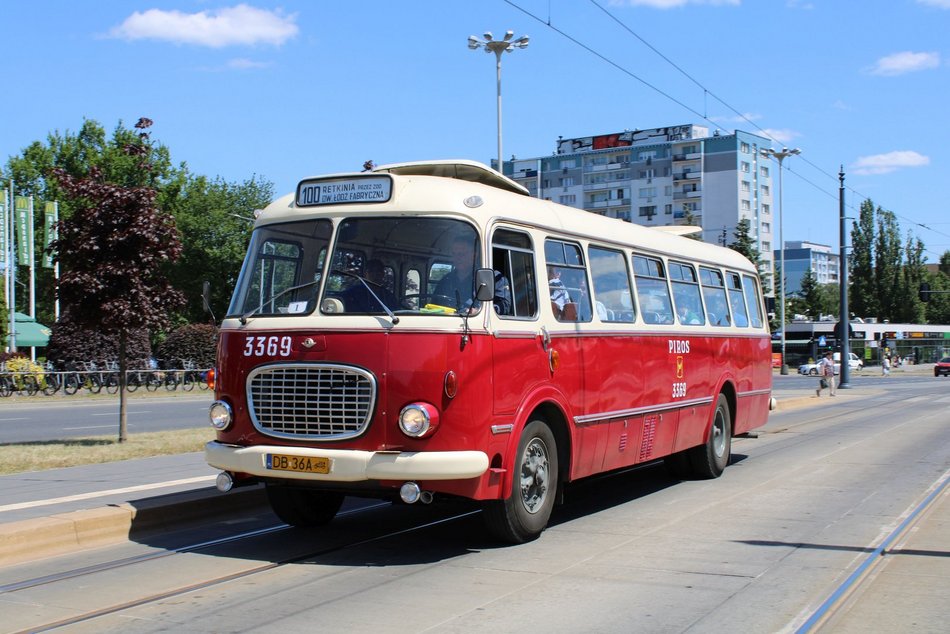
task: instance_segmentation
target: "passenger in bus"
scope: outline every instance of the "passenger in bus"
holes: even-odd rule
[[[698,325],[702,324],[702,319],[697,312],[685,304],[677,304],[677,313],[681,324],[694,325]]]
[[[460,236],[454,239],[452,245],[452,270],[438,282],[434,295],[435,303],[444,302],[449,306],[454,307],[459,313],[472,312],[478,309],[480,303],[474,300],[474,288],[475,250],[473,241]],[[494,307],[497,314],[511,314],[512,298],[510,284],[507,278],[495,269],[494,274]]]
[[[549,282],[550,296],[552,304],[557,306],[558,310],[563,311],[565,305],[571,302],[571,298],[567,289],[561,280],[561,271],[557,268],[549,265],[547,268]]]
[[[385,285],[385,266],[381,260],[374,258],[367,262],[364,272],[364,279],[368,282],[373,294],[391,310],[398,309],[398,303],[395,296]],[[355,284],[351,285],[341,296],[346,312],[374,312],[381,311],[382,307],[360,280],[354,280]]]

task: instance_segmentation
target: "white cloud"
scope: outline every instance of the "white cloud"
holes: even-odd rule
[[[886,56],[878,60],[870,72],[875,75],[892,76],[938,67],[940,63],[940,54],[936,52],[923,52],[917,53],[910,51],[905,51]]]
[[[780,143],[787,143],[801,136],[798,132],[788,129],[780,129],[768,128],[763,130],[764,135]]]
[[[614,6],[623,5],[636,6],[640,6],[664,10],[682,7],[689,4],[721,6],[726,5],[737,6],[741,4],[741,0],[613,0],[609,3]]]
[[[918,3],[944,9],[950,9],[950,0],[917,0]]]
[[[854,109],[851,106],[842,100],[838,99],[832,105],[833,108],[844,111],[850,111]]]
[[[875,155],[860,157],[851,167],[853,173],[860,175],[886,174],[902,168],[927,166],[930,162],[930,158],[914,151],[904,150]]]
[[[194,13],[153,9],[134,13],[121,24],[111,30],[110,36],[128,40],[150,39],[217,48],[236,45],[268,44],[278,46],[298,34],[295,15],[286,16],[279,11],[268,11],[242,4],[232,7]]]
[[[244,58],[236,58],[228,61],[227,66],[229,69],[240,70],[244,70],[265,68],[270,66],[270,64],[265,62],[259,62]]]

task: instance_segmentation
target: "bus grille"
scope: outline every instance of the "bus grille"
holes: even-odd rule
[[[247,380],[248,405],[252,423],[261,433],[275,437],[317,440],[341,440],[357,436],[365,431],[374,407],[376,392],[375,378],[371,373],[354,367],[322,364],[286,364],[260,367],[252,371]]]

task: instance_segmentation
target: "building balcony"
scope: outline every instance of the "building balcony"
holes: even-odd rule
[[[702,196],[702,190],[695,190],[697,191],[679,192],[674,192],[673,197],[674,201],[679,200],[685,200],[701,198]]]
[[[692,171],[688,172],[675,173],[673,176],[673,181],[697,180],[701,179],[702,175],[702,171]]]

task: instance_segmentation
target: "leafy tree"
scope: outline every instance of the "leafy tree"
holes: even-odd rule
[[[880,318],[892,321],[899,321],[900,303],[903,299],[900,291],[901,285],[902,247],[899,227],[894,213],[878,207],[877,212],[877,231],[874,244],[874,268],[877,296],[880,303]]]
[[[119,354],[117,338],[98,328],[86,329],[70,317],[59,320],[52,326],[49,344],[46,350],[47,358],[59,369],[73,368],[80,369],[79,364],[85,361],[107,362],[118,361]],[[147,330],[143,329],[130,334],[127,343],[127,354],[133,366],[137,368],[145,368],[144,363],[151,354],[150,338]]]
[[[740,253],[752,262],[759,273],[760,282],[764,292],[768,292],[771,288],[771,284],[768,283],[768,277],[763,260],[754,240],[751,235],[751,224],[748,218],[743,218],[737,224],[734,233],[734,241],[727,246],[731,249]]]
[[[947,276],[950,276],[950,250],[947,250],[941,255],[939,263],[939,272]]]
[[[868,199],[861,203],[858,220],[852,224],[851,238],[852,252],[849,261],[849,307],[850,311],[859,316],[876,317],[880,316],[880,305],[877,294],[878,290],[875,278],[873,248],[875,232],[875,209],[872,201]]]
[[[182,256],[170,269],[170,278],[174,286],[186,295],[188,302],[182,316],[185,321],[194,323],[207,320],[201,299],[203,280],[211,281],[211,309],[216,318],[221,318],[225,313],[242,264],[251,233],[254,211],[263,207],[273,199],[273,184],[254,178],[239,184],[229,183],[219,178],[211,180],[204,177],[188,178],[177,199],[169,205],[183,238]]]
[[[152,147],[147,130],[153,122],[143,117],[135,126],[141,132],[122,149],[134,163],[123,162],[129,169],[109,172],[122,183],[107,180],[107,171],[97,166],[91,167],[87,176],[77,177],[60,168],[54,170],[55,177],[65,196],[72,204],[72,214],[58,224],[59,235],[52,247],[64,269],[59,282],[59,296],[71,320],[88,330],[98,329],[117,338],[120,381],[120,413],[119,442],[127,440],[125,385],[130,335],[143,329],[158,329],[165,325],[169,312],[178,309],[183,303],[183,296],[170,286],[164,270],[166,263],[175,261],[181,253],[181,244],[173,219],[157,207],[156,175],[151,163]]]
[[[805,272],[801,280],[801,287],[799,295],[803,301],[804,313],[815,319],[819,318],[821,311],[819,292],[819,284],[815,275],[810,266]]]
[[[907,323],[926,323],[926,312],[924,303],[919,299],[919,290],[926,277],[924,250],[924,245],[921,240],[909,233],[904,248],[904,263],[900,271],[900,284],[896,290],[898,303],[895,307],[894,317],[896,321]]]
[[[945,325],[950,324],[950,276],[938,271],[937,273],[925,273],[925,281],[929,284],[932,291],[938,291],[929,294],[929,300],[926,304],[926,309],[927,323],[934,324],[941,324]]]
[[[136,130],[127,128],[120,122],[110,137],[99,123],[85,118],[78,132],[53,132],[48,135],[45,143],[37,141],[26,147],[19,155],[10,158],[3,175],[14,180],[17,195],[33,195],[37,201],[58,201],[60,220],[71,217],[73,207],[53,173],[57,170],[76,178],[88,177],[94,167],[107,182],[125,186],[146,185],[162,190],[178,188],[174,177],[181,172],[172,167],[168,149],[160,144],[148,144],[147,149],[148,155],[143,157],[128,153],[127,148],[136,146],[140,141]],[[37,266],[36,271],[36,297],[37,319],[42,323],[52,324],[54,320],[54,282],[52,270]],[[17,306],[27,305],[29,290],[26,285],[17,285]],[[35,254],[43,253],[42,231],[36,230],[35,235]],[[36,205],[35,227],[42,227],[42,205]],[[148,170],[144,173],[139,166],[147,158]],[[25,266],[17,278],[25,280],[27,275]]]

